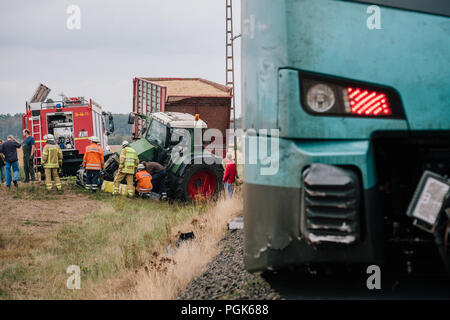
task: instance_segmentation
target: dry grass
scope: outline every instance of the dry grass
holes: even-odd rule
[[[207,264],[218,252],[218,242],[224,235],[228,221],[242,212],[242,201],[238,195],[232,200],[219,200],[217,204],[211,207],[203,214],[174,229],[171,237],[172,241],[171,246],[176,249],[172,256],[166,254],[165,247],[160,247],[158,251],[153,252],[152,261],[140,269],[127,275],[122,275],[119,279],[107,282],[106,287],[100,287],[95,290],[95,295],[100,298],[113,299],[175,299],[180,291],[186,287],[191,280],[198,276],[204,271]],[[179,248],[176,248],[173,240],[178,238],[180,233],[194,231],[195,239],[181,244]]]
[[[19,149],[17,149],[17,154],[20,168],[21,167],[23,166],[23,149],[21,148]]]
[[[108,298],[131,299],[160,299],[174,297],[192,278],[200,273],[205,265],[216,253],[216,243],[222,237],[226,221],[241,210],[240,199],[207,203],[187,204],[170,204],[140,199],[114,198],[102,193],[92,196],[67,185],[65,195],[42,195],[39,186],[24,186],[10,198],[2,198],[6,206],[14,204],[17,210],[12,210],[10,215],[2,214],[5,228],[0,228],[0,298],[13,299],[103,299]],[[165,249],[170,242],[174,248],[179,232],[195,231],[196,240],[178,249],[173,257],[165,257]],[[66,270],[69,265],[78,265],[81,269],[81,290],[67,290],[66,285],[67,275]]]

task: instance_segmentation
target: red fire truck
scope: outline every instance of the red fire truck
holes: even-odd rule
[[[62,150],[63,154],[63,158],[62,175],[75,175],[82,162],[86,146],[90,144],[89,137],[96,136],[100,139],[106,157],[111,153],[108,144],[107,136],[114,131],[114,123],[111,113],[104,112],[101,107],[91,99],[86,100],[82,97],[66,97],[62,95],[59,101],[47,99],[50,89],[44,85],[40,84],[30,101],[26,103],[26,112],[23,116],[23,129],[28,128],[35,141],[35,155],[34,159],[36,171],[43,172],[41,162],[42,150],[46,143],[45,137],[48,133],[54,135],[56,142]]]

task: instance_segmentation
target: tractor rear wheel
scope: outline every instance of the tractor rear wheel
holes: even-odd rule
[[[182,177],[182,182],[178,187],[176,193],[176,198],[183,200],[191,200],[212,199],[223,189],[222,182],[224,171],[222,165],[210,165],[203,164],[199,165],[190,165],[185,171]]]

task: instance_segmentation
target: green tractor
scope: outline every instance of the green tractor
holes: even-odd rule
[[[208,128],[206,122],[190,114],[175,112],[157,112],[147,116],[131,113],[129,117],[129,124],[134,123],[135,116],[141,117],[145,124],[138,136],[142,137],[129,145],[136,150],[140,162],[145,161],[154,161],[163,165],[167,172],[167,195],[170,199],[183,200],[209,199],[216,197],[222,188],[222,179],[224,171],[222,164],[222,158],[204,150],[203,144],[196,147],[194,140],[194,134],[203,134],[204,130]],[[119,154],[115,153],[107,159],[102,174],[104,180],[113,181],[119,165]]]

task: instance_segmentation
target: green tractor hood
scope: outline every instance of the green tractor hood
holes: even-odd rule
[[[136,152],[138,156],[139,160],[152,160],[155,152],[155,150],[157,147],[150,143],[148,140],[144,139],[140,139],[130,144],[130,147],[133,148]]]

